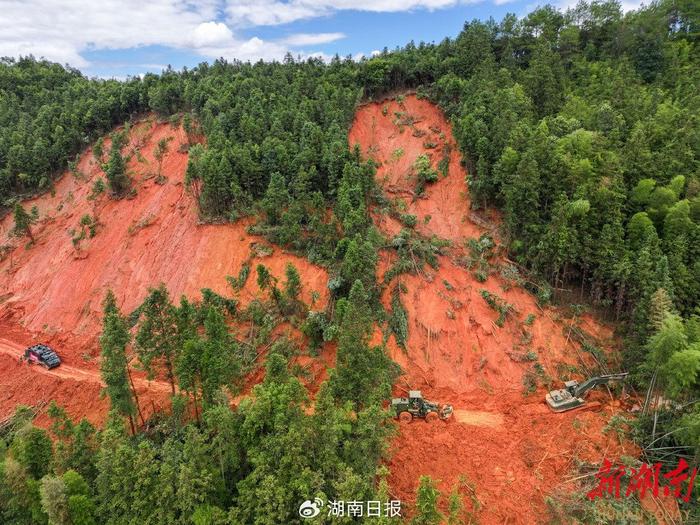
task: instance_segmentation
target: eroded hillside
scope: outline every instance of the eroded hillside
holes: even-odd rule
[[[87,416],[96,423],[104,418],[109,403],[98,395],[100,389],[97,356],[102,313],[101,304],[108,289],[112,288],[122,311],[129,313],[139,306],[151,288],[162,282],[176,301],[182,294],[197,301],[203,287],[228,296],[231,290],[225,277],[238,275],[244,263],[265,265],[273,276],[283,278],[286,264],[293,263],[302,277],[302,300],[311,304],[311,293],[317,292],[319,309],[327,302],[327,272],[246,232],[249,220],[231,224],[199,224],[196,203],[183,184],[188,158],[184,145],[188,140],[183,130],[150,118],[133,126],[122,154],[129,158],[128,171],[136,191],[132,199],[112,200],[105,193],[93,196],[94,181],[105,176],[91,149],[82,154],[73,173],[66,173],[57,183],[53,193],[23,203],[26,209],[36,206],[40,217],[33,229],[34,245],[9,237],[13,216],[6,216],[0,224],[1,243],[11,247],[0,262],[0,368],[3,388],[0,394],[0,409],[4,417],[19,403],[32,404],[50,398],[67,407],[74,417]],[[23,347],[35,341],[44,341],[56,347],[65,364],[57,370],[29,372],[17,362]],[[137,385],[146,409],[151,398],[161,399],[162,384],[144,381]],[[260,292],[251,278],[238,296],[244,304]],[[169,146],[160,166],[153,153],[160,139],[167,139]],[[81,220],[87,214],[96,224],[94,235],[87,232],[81,240]],[[86,371],[76,377],[64,377],[67,370]]]
[[[563,379],[581,378],[581,360],[593,369],[592,358],[583,356],[570,334],[574,319],[564,319],[556,309],[538,307],[536,299],[502,271],[505,261],[496,256],[483,283],[477,278],[467,241],[493,231],[487,222],[471,216],[466,176],[448,121],[433,104],[409,95],[399,103],[395,100],[361,106],[350,133],[350,144],[359,144],[364,155],[378,161],[377,181],[396,208],[416,217],[416,230],[425,237],[436,236],[451,243],[438,258],[439,268],[399,275],[386,287],[382,302],[390,309],[396,286],[408,319],[408,339],[402,349],[391,336],[389,343],[391,356],[406,372],[395,389],[395,395],[406,395],[407,389],[420,389],[428,400],[454,404],[455,416],[452,421],[429,424],[419,420],[402,426],[392,445],[390,486],[402,500],[413,501],[419,477],[427,474],[438,480],[445,496],[457,484],[480,523],[536,523],[544,520],[545,497],[564,481],[576,461],[600,462],[604,458],[633,453],[629,444],[620,444],[615,434],[601,431],[620,405],[602,391],[591,395],[603,405],[601,410],[552,414],[543,402],[549,386],[558,388]],[[427,184],[422,195],[417,195],[416,159],[425,154],[439,174],[436,182]],[[589,318],[582,318],[576,324],[608,351],[612,347],[611,331]],[[374,210],[375,223],[389,238],[401,231],[401,224],[384,211]],[[394,252],[386,250],[380,260],[380,281],[394,262]],[[510,308],[504,318],[485,301],[484,292]]]
[[[447,240],[451,244],[437,258],[438,266],[396,276],[385,289],[382,298],[387,310],[392,308],[392,294],[398,293],[408,319],[405,349],[389,338],[390,355],[405,371],[393,393],[403,395],[407,389],[420,389],[428,399],[453,404],[456,416],[448,423],[402,425],[392,444],[389,464],[392,495],[412,503],[420,475],[430,474],[446,494],[459,482],[465,501],[481,523],[534,523],[543,518],[546,496],[561,484],[577,460],[594,462],[635,451],[602,428],[619,408],[604,391],[593,394],[603,409],[553,415],[542,402],[546,389],[574,376],[580,378],[579,359],[593,367],[590,357],[582,356],[570,333],[574,322],[608,351],[613,343],[610,331],[589,318],[571,319],[552,308],[540,309],[534,297],[501,271],[502,257],[489,262],[484,281],[476,278],[467,242],[495,229],[470,213],[466,175],[448,123],[436,107],[411,95],[402,100],[360,106],[350,132],[349,145],[359,144],[363,155],[378,160],[377,181],[393,205],[416,218],[415,230],[422,236]],[[127,313],[138,307],[150,288],[164,282],[172,296],[198,298],[203,287],[225,295],[231,290],[225,276],[237,276],[244,263],[262,263],[281,279],[288,261],[298,268],[303,285],[302,298],[308,304],[317,291],[319,308],[327,303],[327,271],[247,233],[248,220],[230,224],[199,224],[196,203],[183,184],[187,162],[184,131],[148,118],[132,127],[124,154],[129,158],[128,169],[136,190],[133,198],[117,201],[93,193],[94,182],[104,175],[91,150],[83,153],[74,172],[63,175],[53,193],[24,204],[39,209],[39,222],[33,227],[34,245],[10,239],[11,217],[0,222],[2,241],[11,245],[0,265],[0,415],[5,416],[19,403],[32,404],[54,398],[75,417],[88,416],[93,422],[102,422],[109,404],[100,396],[97,340],[101,327],[101,302],[108,288],[114,289],[120,308]],[[65,365],[53,371],[30,369],[16,362],[24,346],[40,339],[57,347]],[[136,372],[135,383],[143,405],[160,406],[169,392],[167,383],[148,381]],[[417,187],[415,163],[424,154],[438,173],[438,181],[427,183],[421,196]],[[390,238],[400,233],[402,226],[392,215],[376,208],[372,213],[378,228]],[[326,364],[332,365],[332,352],[323,352],[317,362],[307,356],[300,359],[319,373],[310,385],[317,386]],[[397,257],[391,249],[381,252],[378,279],[381,283]],[[171,139],[161,167],[152,152],[160,139]],[[80,220],[87,214],[96,222],[95,234],[80,236]],[[243,303],[260,293],[251,279],[239,295]],[[484,298],[493,297],[510,307],[503,318]]]

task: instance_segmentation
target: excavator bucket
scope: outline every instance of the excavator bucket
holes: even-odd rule
[[[453,409],[452,405],[448,404],[444,404],[446,405],[443,405],[439,413],[439,415],[440,419],[445,420],[449,419],[451,417],[453,413]]]

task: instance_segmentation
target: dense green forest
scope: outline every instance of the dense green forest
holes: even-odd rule
[[[439,104],[450,118],[465,161],[473,207],[498,207],[503,213],[502,233],[510,254],[560,300],[588,304],[619,324],[625,340],[622,366],[631,371],[640,393],[670,401],[639,416],[633,430],[649,461],[676,465],[680,456],[697,464],[700,454],[700,310],[700,5],[693,0],[663,0],[624,15],[618,2],[584,2],[564,13],[546,6],[522,18],[467,22],[458,37],[435,44],[412,45],[357,62],[347,59],[246,63],[219,62],[122,81],[87,79],[77,71],[30,58],[0,62],[0,206],[10,211],[19,197],[50,190],[53,180],[87,145],[119,124],[150,111],[182,122],[187,132],[207,139],[191,146],[187,182],[205,220],[222,221],[253,214],[260,218],[254,230],[330,269],[333,308],[319,313],[298,300],[298,274],[289,267],[286,282],[276,283],[264,267],[250,268],[231,281],[233,300],[205,291],[201,303],[174,303],[163,289],[154,289],[138,312],[119,312],[110,296],[106,297],[101,367],[113,409],[108,425],[100,432],[85,422],[72,424],[59,407],[51,407],[53,426],[49,433],[27,424],[31,414],[22,409],[0,437],[0,521],[10,524],[169,523],[294,523],[299,502],[309,498],[386,499],[385,470],[379,466],[391,428],[382,405],[397,371],[382,351],[367,342],[373,321],[387,321],[377,301],[376,251],[387,244],[373,228],[367,209],[382,199],[374,187],[373,166],[347,145],[347,132],[358,102],[411,89]],[[338,342],[338,364],[317,395],[313,414],[306,413],[308,395],[287,359],[299,350],[292,341],[271,339],[271,328],[283,318],[299,326],[313,344],[333,340]],[[128,384],[125,350],[131,341],[130,328],[137,330],[133,345],[144,368],[163,363],[175,391],[171,412],[142,422]],[[236,390],[255,357],[255,345],[269,345],[266,378],[236,410],[229,409],[221,389]],[[240,310],[234,296],[251,271],[266,300]],[[230,322],[249,325],[255,344],[241,342],[229,329]],[[423,523],[431,523],[430,489],[422,502]],[[118,148],[105,164],[119,173]],[[186,393],[195,413],[187,411]]]

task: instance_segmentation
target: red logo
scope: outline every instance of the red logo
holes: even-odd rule
[[[697,467],[690,472],[688,463],[681,458],[676,468],[661,475],[661,463],[656,463],[652,466],[643,463],[639,469],[629,468],[629,472],[624,465],[614,466],[606,458],[596,476],[599,485],[586,495],[591,500],[609,495],[620,499],[622,477],[629,473],[630,479],[625,492],[625,498],[637,492],[640,498],[644,497],[647,491],[651,492],[654,497],[658,497],[661,490],[664,497],[672,494],[676,498],[681,499],[686,503],[690,501],[694,482],[697,472]],[[684,496],[682,492],[685,485],[687,485]],[[667,482],[662,486],[661,481]]]

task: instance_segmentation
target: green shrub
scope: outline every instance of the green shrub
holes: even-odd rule
[[[391,306],[392,308],[389,320],[389,325],[395,336],[397,343],[401,348],[406,349],[406,345],[408,337],[408,317],[407,312],[401,301],[400,295],[401,293],[401,289],[400,284],[394,287],[392,293]]]
[[[505,321],[508,316],[514,309],[513,305],[507,303],[501,298],[495,294],[493,294],[483,288],[480,292],[482,297],[491,308],[499,313],[499,316],[495,322],[499,327],[503,327]]]

